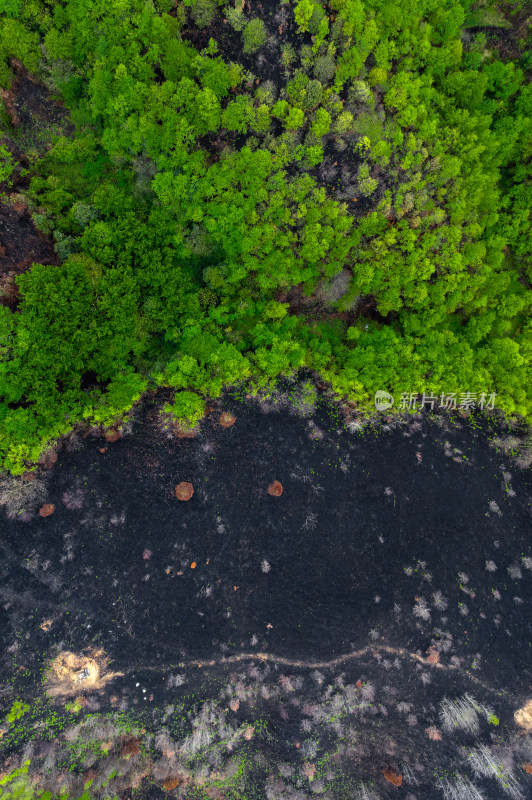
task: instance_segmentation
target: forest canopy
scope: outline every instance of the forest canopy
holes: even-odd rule
[[[369,408],[376,392],[495,395],[497,409],[532,420],[531,223],[532,92],[530,32],[509,55],[479,22],[480,6],[465,0],[306,0],[247,4],[237,0],[0,0],[0,84],[3,100],[0,179],[6,182],[16,167],[20,132],[5,109],[20,64],[68,110],[71,129],[51,136],[49,147],[28,149],[30,180],[22,191],[36,227],[54,240],[57,264],[34,264],[16,278],[17,302],[0,306],[0,464],[15,475],[33,466],[44,449],[80,422],[109,426],[120,424],[145,391],[162,385],[176,390],[172,412],[192,424],[204,413],[206,397],[219,397],[224,387],[248,380],[259,386],[305,367],[320,375],[340,397]],[[510,21],[522,11],[520,2],[499,4]]]

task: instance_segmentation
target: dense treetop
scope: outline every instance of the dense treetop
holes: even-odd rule
[[[340,396],[367,406],[378,388],[399,396],[404,392],[496,394],[496,406],[507,413],[532,417],[531,228],[532,85],[530,41],[521,41],[514,60],[502,59],[484,31],[467,28],[470,0],[304,0],[251,6],[219,0],[0,0],[0,85],[9,90],[15,58],[65,103],[76,129],[72,136],[55,136],[49,151],[30,153],[32,179],[26,193],[36,226],[54,237],[61,266],[35,264],[17,279],[20,301],[16,308],[0,306],[0,455],[4,468],[19,473],[36,460],[45,446],[80,421],[116,425],[148,387],[176,387],[174,413],[192,423],[203,414],[205,397],[218,397],[224,385],[248,379],[259,385],[305,366],[319,373]],[[313,316],[289,302],[297,286],[324,312]],[[5,146],[0,152],[1,179],[7,179],[14,165]],[[3,114],[5,141],[17,139]],[[509,20],[520,4],[505,4]]]

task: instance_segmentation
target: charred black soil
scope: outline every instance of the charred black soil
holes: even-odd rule
[[[425,751],[430,738],[442,736],[437,702],[467,691],[515,736],[514,712],[528,700],[530,682],[532,555],[530,536],[532,492],[526,451],[518,465],[504,450],[519,451],[521,439],[494,417],[426,416],[386,418],[378,425],[346,426],[344,416],[321,395],[313,415],[299,411],[289,399],[292,388],[289,384],[273,398],[247,400],[231,393],[213,403],[195,438],[176,439],[163,429],[160,414],[165,392],[146,398],[117,442],[89,435],[61,452],[55,465],[32,480],[33,499],[2,517],[1,627],[5,705],[15,692],[31,703],[38,722],[44,666],[59,653],[88,659],[103,654],[109,661],[102,684],[70,688],[88,711],[132,710],[148,727],[161,724],[162,707],[218,697],[246,739],[259,712],[269,733],[259,749],[274,760],[313,762],[317,749],[301,736],[320,703],[334,701],[334,691],[359,693],[366,734],[349,769],[376,782],[381,797],[406,796],[408,787],[430,788],[427,763],[434,757],[440,768],[457,756],[446,738],[437,753]],[[175,486],[184,481],[193,483],[194,495],[187,502],[176,499]],[[175,738],[185,735],[173,716],[163,728]],[[320,736],[320,749],[332,746],[335,728],[341,724]],[[228,429],[219,424],[224,410],[237,419]],[[284,487],[280,497],[267,492],[274,480]],[[406,777],[400,796],[392,782],[398,774]],[[153,767],[160,781],[174,773]],[[5,739],[5,757],[18,751]]]

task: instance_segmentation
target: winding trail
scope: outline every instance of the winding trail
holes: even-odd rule
[[[418,654],[410,652],[404,648],[396,648],[385,645],[372,645],[326,661],[315,661],[286,658],[269,653],[260,652],[254,653],[241,653],[236,655],[205,660],[194,659],[182,661],[172,666],[183,668],[189,667],[204,668],[212,668],[248,660],[275,663],[290,667],[297,667],[311,669],[330,669],[350,661],[370,655],[377,657],[377,651],[400,657],[412,659],[427,667],[447,671],[455,671],[464,675],[474,683],[491,693],[512,697],[511,693],[499,687],[495,688],[487,684],[468,670],[452,664],[432,663]],[[166,666],[142,665],[138,664],[133,668],[124,670],[124,674],[136,672],[140,669],[158,672],[169,669]]]

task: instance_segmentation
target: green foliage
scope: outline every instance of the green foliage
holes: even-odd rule
[[[246,26],[243,31],[243,51],[246,53],[254,53],[262,47],[266,43],[267,35],[263,21],[259,19],[252,19]]]
[[[254,125],[252,126],[254,130],[260,133],[265,133],[269,130],[270,126],[271,117],[270,116],[270,111],[267,105],[264,104],[259,106],[256,110],[256,117]]]
[[[38,33],[28,30],[22,22],[14,16],[13,18],[8,18],[0,19],[0,55],[4,58],[8,56],[17,58],[23,62],[31,73],[36,71],[41,57],[39,46],[40,42]],[[9,8],[15,8],[12,4]]]
[[[0,0],[0,14],[4,15],[8,18],[19,18],[21,11],[21,0]]]
[[[310,0],[299,0],[294,10],[294,18],[300,32],[310,31],[309,24],[314,12],[314,3]]]
[[[274,105],[272,109],[272,115],[280,119],[285,119],[289,112],[289,105],[286,100],[282,99],[277,101]]]
[[[318,138],[321,138],[329,132],[331,125],[331,115],[324,109],[319,107],[314,116],[314,120],[311,129],[312,134]]]
[[[243,48],[248,55],[266,44],[266,28],[260,19],[246,19],[237,6],[205,0],[174,4],[166,0],[111,0],[89,14],[84,0],[6,2],[0,25],[0,83],[7,88],[11,82],[10,58],[17,58],[61,94],[75,124],[73,135],[58,137],[36,164],[27,195],[35,225],[54,239],[62,267],[35,265],[17,278],[22,300],[16,313],[0,306],[0,462],[13,473],[24,471],[54,439],[85,418],[101,425],[119,425],[142,393],[157,385],[175,388],[182,418],[194,419],[203,400],[245,377],[264,382],[305,365],[319,372],[340,393],[364,406],[383,385],[396,392],[423,387],[429,375],[436,391],[495,391],[499,409],[531,418],[532,107],[529,58],[501,61],[480,35],[469,43],[460,37],[466,3],[331,0],[328,8],[336,17],[330,39],[326,3],[304,0],[293,5],[300,41],[281,40],[281,78],[260,83],[261,55],[252,74],[240,63],[226,63],[212,38],[200,53],[181,33],[187,12],[198,27],[212,25],[222,6],[229,25],[242,33]],[[385,322],[346,327],[325,322],[313,325],[303,313],[292,315],[274,298],[297,285],[345,311],[355,308],[361,295],[372,295]],[[0,149],[0,180],[9,181],[15,165],[5,145]],[[336,175],[328,152],[331,143],[340,150]],[[98,388],[85,389],[87,372],[97,376]],[[339,179],[334,200],[323,188]],[[357,207],[353,194],[367,198]]]
[[[381,67],[377,66],[372,69],[369,73],[368,78],[368,84],[372,87],[385,84],[387,81],[387,71]]]
[[[313,145],[308,147],[307,146],[305,153],[308,165],[311,168],[317,165],[323,161],[324,156],[324,152],[322,146],[318,145]]]
[[[126,413],[141,397],[147,386],[147,380],[136,374],[130,369],[115,376],[108,385],[106,391],[92,408],[87,407],[84,411],[84,417],[104,426],[111,426],[123,419]]]
[[[300,109],[295,107],[291,107],[289,112],[285,120],[285,125],[288,130],[294,130],[301,127],[303,125],[305,118],[304,112]]]
[[[242,12],[241,8],[234,8],[230,6],[224,10],[224,14],[228,22],[234,30],[239,32],[243,31],[248,21]]]
[[[319,80],[314,79],[309,81],[305,88],[305,93],[301,103],[304,110],[311,110],[321,103],[323,95],[323,87]]]
[[[365,163],[360,166],[358,176],[358,191],[364,196],[370,196],[376,189],[378,185],[378,181],[374,178],[370,177],[369,172],[369,165]]]
[[[296,53],[294,47],[290,43],[286,43],[281,45],[281,62],[285,68],[290,66],[296,57]]]
[[[336,68],[336,62],[333,53],[328,53],[317,58],[314,70],[314,75],[317,80],[321,82],[321,84],[326,85],[331,81],[334,76]]]
[[[165,407],[165,411],[175,416],[177,420],[193,427],[204,416],[205,410],[205,401],[194,392],[186,391],[176,392],[174,403]]]
[[[346,111],[339,114],[335,122],[334,127],[335,132],[341,135],[353,131],[354,117],[350,112]]]
[[[0,143],[0,183],[6,183],[9,187],[11,184],[11,177],[15,168],[15,163],[11,154],[6,145]]]
[[[256,97],[259,104],[264,104],[268,106],[268,107],[272,107],[275,101],[276,93],[276,89],[275,84],[271,81],[266,81],[258,87],[256,91]]]
[[[214,0],[193,0],[190,13],[194,22],[198,27],[203,28],[207,27],[212,24],[216,16],[217,8]]]
[[[240,133],[245,133],[248,129],[254,117],[253,110],[253,105],[249,98],[243,95],[239,95],[235,100],[228,103],[221,116],[221,126],[230,131],[236,131]]]
[[[351,94],[350,101],[369,104],[373,98],[373,95],[369,86],[365,81],[359,80],[353,82],[353,86],[350,93]]]
[[[6,717],[6,721],[9,726],[14,722],[20,719],[31,707],[21,701],[15,701],[12,706]]]
[[[288,100],[291,104],[299,107],[303,107],[306,99],[306,90],[309,83],[309,79],[302,70],[298,70],[293,79],[287,83],[286,89],[286,93]]]

